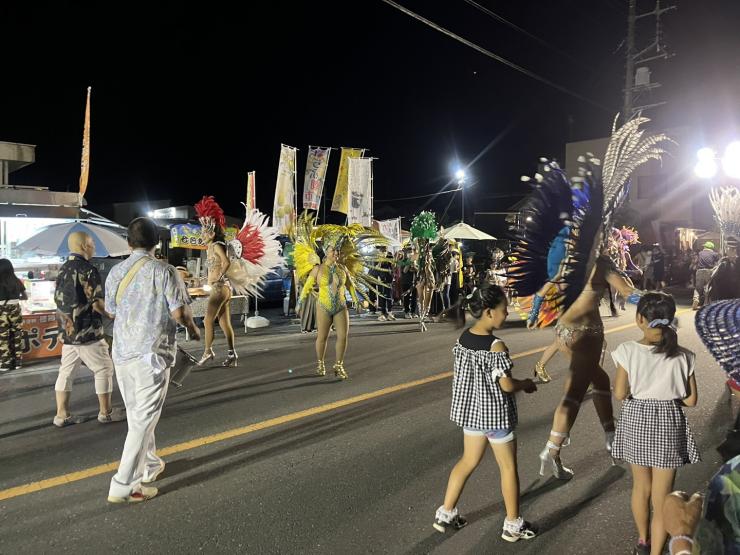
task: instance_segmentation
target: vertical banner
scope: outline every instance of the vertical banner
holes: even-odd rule
[[[348,189],[349,199],[348,224],[358,223],[367,227],[372,227],[372,158],[348,158]]]
[[[364,149],[352,148],[346,148],[342,147],[341,152],[339,170],[331,210],[348,214],[348,202],[349,198],[348,193],[348,160],[354,158],[358,158],[363,155]]]
[[[88,183],[90,160],[90,107],[91,87],[87,87],[87,96],[85,114],[83,133],[83,139],[81,161],[81,169],[79,183],[79,191],[80,203],[85,195]]]
[[[303,191],[303,208],[317,211],[320,205],[329,158],[331,149],[318,147],[314,148],[309,147]]]
[[[272,224],[277,230],[279,235],[287,235],[291,233],[296,219],[295,188],[296,158],[296,148],[285,145],[281,145],[281,150],[276,184]]]
[[[247,210],[251,210],[257,207],[257,202],[255,199],[254,183],[255,177],[254,172],[249,172],[247,175],[247,199],[245,203],[243,203],[247,205]]]
[[[250,171],[252,172],[248,172],[247,184],[246,199],[245,203],[248,210],[254,209],[256,208],[255,185],[255,171]]]
[[[401,247],[401,218],[396,218],[394,219],[378,221],[378,231],[384,236],[391,241],[392,246]]]

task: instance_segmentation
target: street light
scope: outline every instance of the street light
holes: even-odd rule
[[[461,220],[464,224],[465,212],[465,183],[466,173],[464,169],[460,168],[455,173],[455,178],[458,184],[461,191],[462,207],[462,216]]]
[[[704,147],[697,151],[697,163],[694,168],[694,172],[699,178],[706,179],[712,179],[716,174],[718,169],[716,161],[716,154],[714,150],[708,147]]]
[[[722,159],[722,168],[726,176],[737,179],[740,179],[740,141],[734,141],[727,146],[725,150],[724,156]]]

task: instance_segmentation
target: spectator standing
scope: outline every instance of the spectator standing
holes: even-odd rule
[[[0,259],[0,372],[6,372],[10,370],[20,368],[22,363],[22,317],[20,301],[28,298],[23,284],[16,276],[11,261],[7,259]]]
[[[154,431],[160,417],[168,386],[170,371],[175,362],[176,350],[176,323],[185,326],[193,339],[200,340],[200,331],[193,320],[185,285],[174,267],[154,258],[155,247],[159,241],[157,224],[149,218],[137,218],[128,225],[128,240],[132,253],[129,258],[112,269],[106,282],[106,309],[115,315],[113,356],[117,369],[117,380],[128,412],[128,431],[117,473],[111,479],[108,501],[112,503],[134,503],[148,500],[158,493],[157,488],[144,485],[155,481],[165,468],[165,462],[156,455]]]
[[[95,390],[99,404],[98,421],[102,423],[113,422],[111,399],[114,368],[105,339],[103,316],[110,316],[105,312],[103,287],[99,272],[89,261],[95,255],[95,244],[91,236],[84,232],[73,232],[68,237],[69,257],[60,269],[57,278],[54,298],[57,308],[57,317],[63,345],[58,377],[55,384],[56,414],[52,424],[62,428],[82,421],[70,414],[69,406],[75,371],[83,364],[94,373]]]
[[[715,250],[714,242],[708,241],[704,243],[703,248],[698,254],[697,259],[697,266],[695,280],[693,302],[693,309],[697,310],[704,305],[706,298],[706,289],[711,277],[713,270],[720,260],[720,256]]]

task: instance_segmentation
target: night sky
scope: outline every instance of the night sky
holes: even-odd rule
[[[401,4],[485,48],[590,100],[579,99],[532,80],[428,27],[379,0],[324,2],[193,3],[190,9],[180,2],[117,3],[93,2],[5,2],[0,9],[3,32],[3,77],[0,89],[0,140],[37,144],[37,163],[12,175],[11,183],[47,186],[56,190],[77,190],[86,86],[93,86],[91,171],[87,197],[91,207],[117,201],[171,200],[176,204],[193,204],[203,193],[214,194],[229,214],[239,215],[248,170],[256,170],[258,207],[271,214],[280,142],[299,147],[299,195],[302,187],[307,145],[366,147],[374,157],[376,217],[412,216],[421,201],[379,202],[385,199],[437,192],[449,181],[456,162],[469,167],[468,220],[474,210],[505,210],[527,190],[517,177],[534,171],[538,155],[563,158],[565,141],[604,136],[622,102],[627,0],[478,1],[543,40],[547,46],[488,17],[462,0],[437,1],[399,0]],[[664,83],[660,98],[671,102],[654,115],[663,125],[688,125],[703,139],[735,135],[740,107],[740,3],[735,0],[677,0],[679,10],[665,16],[665,41],[677,57],[653,66],[653,78]],[[327,191],[332,194],[340,156],[334,152],[327,178]],[[458,196],[447,211],[447,223],[461,218]],[[442,215],[452,195],[443,195],[429,206]],[[651,7],[651,1],[639,0],[638,12]]]

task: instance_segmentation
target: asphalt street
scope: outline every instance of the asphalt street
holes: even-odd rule
[[[441,504],[449,471],[462,453],[462,432],[449,421],[451,349],[460,330],[446,324],[434,324],[423,334],[414,321],[377,322],[367,318],[353,320],[346,365],[350,378],[345,382],[314,376],[313,334],[299,334],[294,324],[239,336],[240,367],[227,369],[216,365],[193,372],[181,390],[171,389],[157,431],[157,443],[168,466],[158,482],[159,497],[139,505],[111,505],[106,502],[108,485],[123,445],[126,423],[99,424],[92,383],[88,378],[77,383],[72,400],[74,413],[91,415],[91,421],[60,430],[51,425],[54,409],[53,385],[3,392],[0,401],[0,553],[337,553],[450,554],[515,553],[629,553],[636,537],[629,509],[630,476],[628,467],[612,466],[604,448],[603,435],[589,397],[572,432],[572,445],[563,450],[563,460],[576,471],[573,481],[561,482],[539,475],[538,454],[546,441],[554,408],[561,396],[566,362],[559,354],[548,367],[555,378],[532,395],[518,395],[520,422],[517,430],[524,517],[540,526],[538,538],[510,545],[499,538],[504,513],[495,460],[489,455],[468,483],[458,507],[471,523],[459,532],[442,535],[431,527],[436,508]],[[723,374],[696,336],[691,310],[680,314],[680,343],[698,353],[699,405],[686,411],[702,451],[704,462],[679,470],[676,487],[689,491],[702,490],[721,461],[715,450],[731,421]],[[527,331],[515,316],[500,334],[515,357],[515,377],[529,377],[539,354],[553,339],[552,330]],[[617,318],[605,317],[609,348],[639,336],[632,308]],[[185,348],[199,355],[199,345],[190,341]],[[215,346],[222,358],[226,352],[221,339]],[[604,367],[612,374],[615,368],[608,356]],[[123,403],[116,391],[115,405]]]

